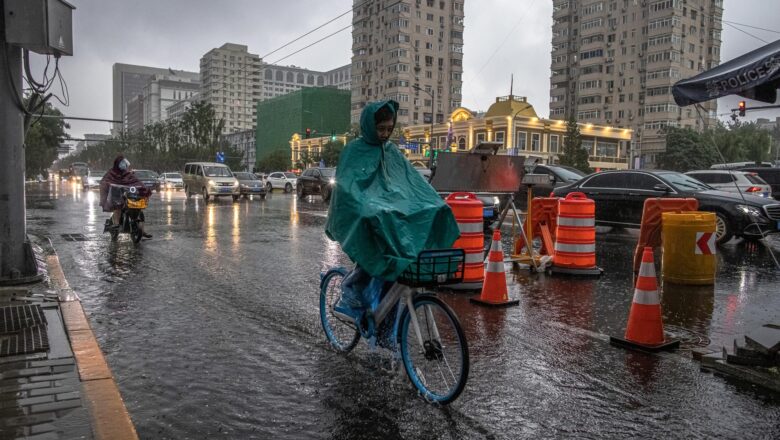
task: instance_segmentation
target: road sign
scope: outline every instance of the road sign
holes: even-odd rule
[[[716,252],[716,237],[715,233],[711,232],[696,232],[696,244],[695,255],[714,255]]]

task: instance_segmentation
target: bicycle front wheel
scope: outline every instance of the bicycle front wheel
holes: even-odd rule
[[[447,404],[455,400],[463,390],[467,381],[469,369],[469,358],[467,342],[460,324],[453,311],[441,300],[432,296],[420,296],[413,300],[413,310],[406,310],[401,320],[400,336],[401,354],[406,371],[411,381],[425,399],[434,403]],[[419,329],[419,337],[415,328],[413,316]]]
[[[346,270],[332,269],[326,274],[321,283],[320,302],[320,316],[323,329],[330,344],[337,350],[343,352],[347,352],[353,349],[359,341],[360,334],[354,323],[346,320],[334,314],[334,307],[341,297],[342,292],[341,288],[341,284],[346,274]]]

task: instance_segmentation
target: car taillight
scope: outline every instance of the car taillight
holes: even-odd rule
[[[744,191],[750,193],[757,192],[761,192],[761,188],[756,186],[751,186]]]

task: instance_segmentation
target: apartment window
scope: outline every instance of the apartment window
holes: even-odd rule
[[[541,151],[541,135],[538,133],[532,133],[531,138],[531,151]]]
[[[434,34],[434,30],[431,28],[427,28],[426,30],[426,34],[429,36],[433,36]]]
[[[601,27],[603,24],[603,20],[602,18],[599,18],[590,20],[586,21],[581,22],[581,31],[585,31],[592,28]]]
[[[581,16],[584,16],[594,14],[603,11],[603,2],[601,2],[592,4],[586,6],[581,9]]]
[[[586,51],[580,53],[580,59],[583,60],[598,57],[602,57],[603,55],[603,49],[596,49],[594,50]]]

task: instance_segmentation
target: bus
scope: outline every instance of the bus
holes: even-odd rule
[[[70,165],[68,172],[70,181],[80,181],[86,177],[89,169],[87,163],[81,162],[75,162]]]

